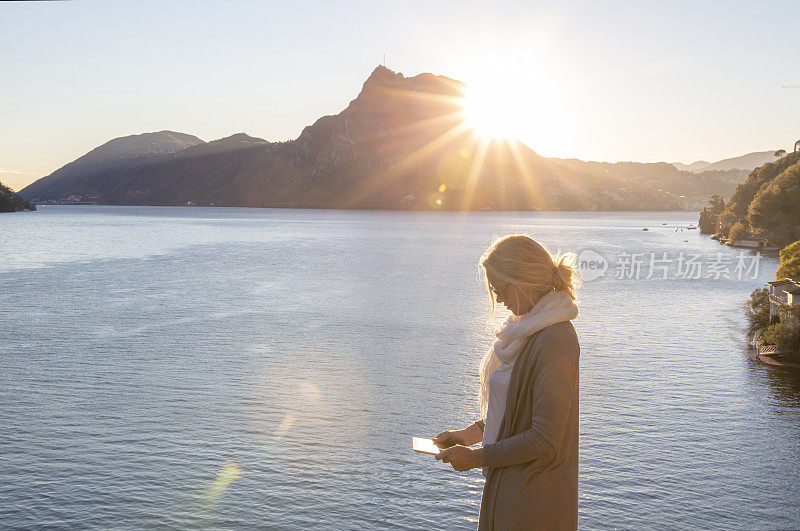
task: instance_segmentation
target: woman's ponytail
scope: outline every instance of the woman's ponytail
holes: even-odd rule
[[[554,268],[555,266],[553,286],[557,290],[561,290],[567,292],[573,301],[576,297],[576,289],[582,284],[576,268],[576,253],[568,252],[554,257]]]

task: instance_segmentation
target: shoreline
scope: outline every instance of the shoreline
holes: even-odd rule
[[[786,367],[792,367],[800,369],[800,362],[788,361],[781,361],[775,358],[768,355],[758,355],[754,349],[748,349],[748,356],[751,360],[758,361],[766,365]]]
[[[149,207],[172,208],[176,207],[189,208],[210,208],[214,209],[237,208],[268,210],[305,210],[314,211],[325,210],[332,211],[405,212],[436,213],[550,213],[655,213],[699,213],[692,210],[615,210],[547,209],[519,210],[492,210],[475,209],[467,210],[443,208],[439,209],[368,208],[357,208],[315,207],[278,205],[253,206],[241,205],[211,205],[197,204],[193,205],[177,204],[116,204],[94,203],[36,203],[37,207],[91,206],[106,207]]]

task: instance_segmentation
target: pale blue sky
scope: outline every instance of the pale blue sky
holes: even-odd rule
[[[270,140],[292,139],[322,115],[339,113],[357,94],[364,80],[387,52],[387,66],[408,75],[430,72],[476,83],[505,71],[532,93],[523,140],[543,155],[599,160],[676,161],[715,160],[758,150],[786,148],[800,137],[800,32],[800,2],[468,2],[388,2],[104,1],[77,0],[66,2],[0,2],[0,180],[18,189],[114,137],[169,128],[211,140],[242,131]]]

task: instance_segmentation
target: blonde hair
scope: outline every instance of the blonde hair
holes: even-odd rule
[[[524,289],[546,293],[553,289],[566,292],[574,302],[576,298],[576,290],[582,284],[576,268],[576,256],[573,252],[558,253],[554,255],[541,244],[526,234],[514,234],[495,239],[482,255],[479,261],[485,272],[507,282],[511,282]],[[482,359],[480,365],[480,388],[478,398],[480,406],[481,418],[485,419],[488,407],[489,389],[489,377],[502,364],[491,348]],[[487,273],[486,278],[487,287],[492,304],[492,316],[495,308],[495,301]]]

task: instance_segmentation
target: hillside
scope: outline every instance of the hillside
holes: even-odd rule
[[[484,145],[464,126],[461,111],[464,84],[440,75],[424,74],[409,78],[380,66],[366,80],[359,95],[339,114],[320,118],[291,142],[273,143],[240,135],[205,144],[193,137],[178,148],[146,156],[117,157],[111,161],[97,161],[104,147],[132,142],[145,143],[143,136],[114,140],[20,191],[21,195],[43,201],[62,201],[69,197],[109,204],[208,204],[236,206],[317,206],[340,208],[490,208],[511,209],[583,207],[585,199],[564,183],[581,181],[580,176],[540,156],[522,144],[495,142]]]
[[[162,131],[116,138],[92,150],[86,154],[45,177],[20,190],[19,195],[41,202],[71,196],[79,196],[87,199],[101,194],[109,185],[117,173],[150,161],[159,160],[165,156],[205,142],[194,136],[171,131]]]
[[[615,181],[620,183],[640,185],[652,190],[659,190],[680,196],[710,196],[715,194],[730,197],[736,186],[746,178],[747,172],[743,170],[709,171],[694,173],[677,169],[675,165],[662,162],[654,163],[626,162],[604,162],[584,161],[576,159],[553,159],[552,160],[575,171],[591,175],[595,178]]]
[[[21,196],[40,202],[94,202],[104,204],[316,207],[337,208],[511,210],[550,209],[622,210],[657,210],[692,207],[711,193],[728,194],[744,175],[727,172],[694,175],[679,171],[669,164],[591,163],[569,159],[545,159],[521,142],[479,139],[465,123],[463,108],[464,83],[428,73],[407,77],[379,65],[366,80],[356,98],[339,114],[322,117],[302,131],[297,139],[285,142],[268,142],[242,133],[207,143],[191,135],[166,131],[124,137],[108,142],[20,191]],[[691,205],[683,195],[695,196]]]
[[[680,163],[672,163],[677,169],[694,173],[713,171],[743,170],[748,172],[767,163],[775,161],[774,150],[769,151],[755,152],[740,156],[721,160],[716,162],[697,161],[688,165]]]
[[[691,172],[700,171],[711,163],[706,161],[700,160],[689,164],[679,163],[681,162],[676,162],[670,163],[674,166],[679,170]]]
[[[729,231],[735,231],[737,235],[764,235],[775,245],[783,246],[800,238],[800,151],[786,155],[777,161],[765,164],[752,171],[744,183],[739,185],[719,218],[720,222],[719,232],[727,236]]]
[[[0,212],[32,211],[36,209],[35,205],[25,200],[13,192],[11,189],[0,183]]]

